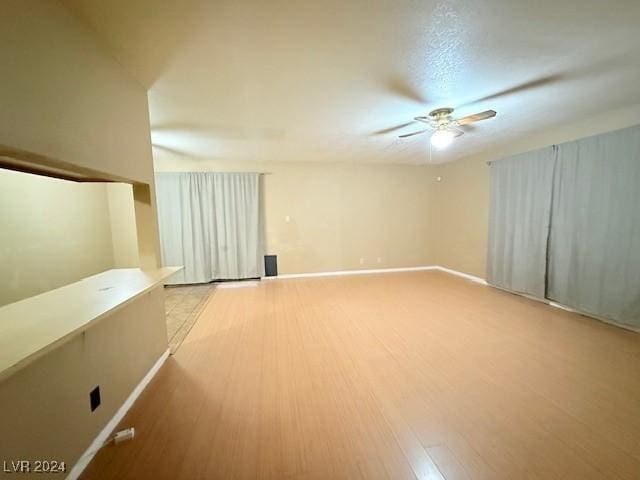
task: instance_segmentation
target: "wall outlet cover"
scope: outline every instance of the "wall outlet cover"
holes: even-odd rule
[[[100,390],[99,386],[96,386],[90,393],[90,407],[92,412],[94,411],[100,406],[101,402]]]

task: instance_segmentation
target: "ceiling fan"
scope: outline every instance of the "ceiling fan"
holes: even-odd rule
[[[429,128],[415,132],[399,135],[399,138],[404,138],[425,133],[431,130],[435,130],[431,136],[430,141],[433,146],[439,149],[446,148],[455,138],[464,134],[464,131],[456,127],[467,125],[479,121],[495,117],[497,113],[493,109],[456,119],[452,118],[454,108],[440,108],[430,112],[427,116],[418,116],[413,120],[426,124]]]

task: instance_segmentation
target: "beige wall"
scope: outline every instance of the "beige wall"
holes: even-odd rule
[[[106,193],[108,201],[110,226],[113,251],[114,268],[128,268],[137,267],[140,265],[136,227],[135,210],[132,185],[119,183],[106,184]]]
[[[161,286],[128,304],[79,335],[0,383],[0,417],[2,421],[2,434],[0,438],[0,452],[3,460],[34,459],[66,461],[67,473],[101,430],[111,419],[135,387],[167,348],[166,330],[164,324],[164,293]],[[102,403],[93,413],[90,409],[89,394],[96,386],[100,387]],[[15,478],[65,478],[66,475],[20,474]]]
[[[570,124],[544,128],[537,134],[480,154],[440,165],[429,166],[338,164],[294,162],[271,163],[201,160],[164,155],[155,161],[156,171],[251,171],[270,172],[264,178],[265,208],[267,251],[278,255],[280,273],[298,273],[358,269],[429,265],[440,265],[484,278],[485,274],[488,226],[489,190],[489,169],[485,162],[530,150],[640,123],[640,106],[633,106]]]
[[[183,159],[156,160],[157,171],[248,171],[269,172],[263,178],[267,252],[278,255],[279,274],[433,265],[435,259],[433,229],[435,210],[435,182],[430,168],[414,166],[330,164],[324,163],[263,163],[211,161],[196,161]]]
[[[466,165],[480,173],[483,157],[441,167],[426,167],[332,164],[232,164],[180,161],[179,169],[246,170],[271,171],[265,178],[265,201],[268,250],[279,255],[282,273],[403,266],[430,265],[441,259],[457,269],[483,275],[486,204],[486,175],[473,177]],[[20,149],[139,182],[133,193],[141,264],[151,267],[158,249],[153,190],[153,178],[146,93],[100,46],[92,33],[55,0],[3,0],[0,18],[0,105],[0,144]],[[0,406],[3,434],[0,438],[0,451],[8,458],[59,458],[73,464],[166,347],[166,330],[160,290],[156,290],[97,323],[84,333],[0,383]],[[103,391],[103,406],[92,414],[88,406],[88,392],[98,383]],[[172,162],[159,162],[158,169],[178,169]],[[444,182],[434,185],[434,172],[442,172]],[[598,119],[598,128],[611,129],[606,119]],[[436,202],[444,206],[438,213]],[[102,208],[109,208],[108,197]]]
[[[0,237],[0,263],[2,267],[3,281],[0,287],[0,306],[32,296],[79,280],[87,276],[112,268],[127,268],[139,266],[139,261],[132,185],[124,184],[79,183],[0,169],[0,223],[3,227],[3,233]]]
[[[153,191],[153,172],[146,91],[127,74],[100,45],[94,34],[56,0],[3,0],[0,18],[0,106],[0,145],[41,155],[83,169],[89,169],[137,182],[135,195],[136,231],[145,266],[153,266],[158,252],[158,240]],[[0,408],[3,423],[0,450],[6,458],[64,459],[72,465],[105,425],[122,402],[167,346],[165,319],[161,289],[153,293],[145,296],[104,319],[38,361],[0,382]],[[60,244],[78,241],[70,232],[58,230],[59,223],[42,217],[41,228],[57,229],[46,233],[49,242]],[[103,385],[103,406],[92,414],[89,409],[88,393],[97,384]],[[109,218],[109,200],[105,192],[101,210],[100,222]],[[47,265],[30,272],[30,281],[37,282]],[[101,226],[106,237],[105,252],[112,239],[108,226]],[[27,251],[17,261],[28,263]],[[85,253],[96,256],[96,247]],[[76,208],[86,208],[81,201]],[[3,224],[0,236],[6,234]]]
[[[62,286],[113,267],[113,249],[105,184],[77,183],[0,169],[0,223],[2,231],[0,238],[0,264],[2,268],[2,282],[0,286],[0,306]]]
[[[147,183],[151,180],[152,172],[147,100],[146,91],[127,74],[110,55],[104,53],[92,32],[55,0],[3,0],[0,21],[0,59],[4,74],[0,76],[0,95],[2,102],[0,113],[0,143],[86,167]]]
[[[4,74],[0,76],[0,145],[41,155],[59,161],[148,185],[136,190],[136,209],[142,213],[138,219],[140,250],[144,252],[145,266],[154,267],[159,250],[155,206],[145,204],[153,195],[145,195],[145,188],[153,191],[153,171],[150,138],[147,92],[102,47],[95,34],[56,0],[3,0],[0,21],[0,59]]]
[[[436,222],[437,235],[435,244],[437,264],[452,269],[484,278],[485,262],[485,253],[487,246],[487,233],[489,186],[488,169],[484,160],[462,160],[435,167],[436,174],[442,177],[437,187],[438,203]]]
[[[539,148],[630,126],[640,123],[640,106],[636,105],[623,109],[601,114],[597,117],[565,125],[543,129],[539,134],[529,136],[518,141],[484,153],[435,167],[435,173],[443,178],[438,184],[437,197],[439,207],[437,213],[436,261],[440,265],[484,278],[485,274],[488,228],[489,192],[489,169],[486,162]]]

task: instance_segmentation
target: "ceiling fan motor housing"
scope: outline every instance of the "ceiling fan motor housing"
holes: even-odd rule
[[[437,121],[437,120],[444,119],[447,117],[451,116],[454,110],[453,108],[440,108],[438,109],[432,110],[429,114],[430,118]]]
[[[439,108],[429,112],[428,116],[417,117],[414,119],[422,122],[426,123],[437,129],[446,128],[446,126],[450,124],[451,116],[454,110],[453,108]]]

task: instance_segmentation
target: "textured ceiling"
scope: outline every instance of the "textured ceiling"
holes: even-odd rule
[[[411,163],[450,161],[541,130],[640,102],[640,1],[548,0],[525,1],[503,0],[434,1],[422,0],[329,0],[321,1],[261,0],[204,1],[200,0],[64,0],[99,35],[123,65],[149,89],[154,156],[194,157],[202,159]],[[455,114],[464,115],[491,108],[499,112],[496,118],[475,124],[446,151],[430,154],[427,134],[399,140],[396,135],[417,130],[415,123],[389,133],[385,130],[443,105],[457,108]]]

